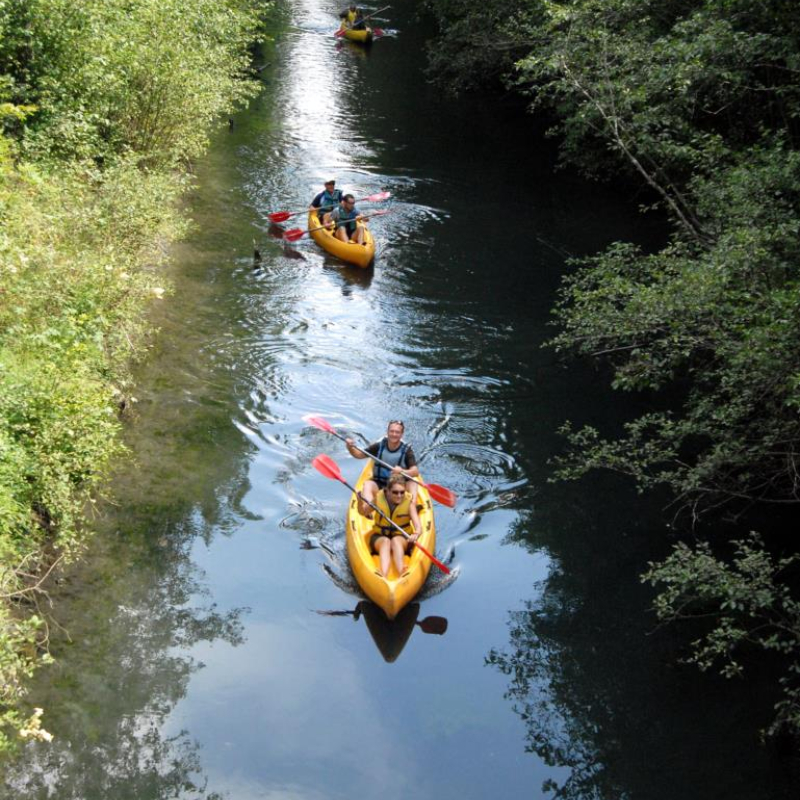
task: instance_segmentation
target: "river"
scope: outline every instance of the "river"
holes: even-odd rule
[[[636,212],[641,199],[556,168],[557,149],[511,97],[446,98],[423,75],[426,25],[409,7],[393,7],[386,35],[369,49],[333,40],[337,6],[328,0],[293,0],[279,9],[281,35],[267,54],[263,93],[215,138],[188,203],[197,226],[185,243],[174,248],[169,272],[175,290],[155,311],[160,336],[137,374],[137,401],[126,434],[132,457],[119,467],[87,561],[64,578],[55,595],[60,624],[50,632],[57,665],[39,674],[29,696],[55,737],[53,745],[31,744],[5,774],[5,795],[20,800],[188,799],[273,800],[534,798],[549,797],[728,800],[794,796],[789,775],[757,738],[768,718],[770,694],[674,665],[677,645],[670,631],[657,631],[639,573],[668,549],[661,498],[644,501],[624,482],[600,475],[572,485],[547,483],[561,442],[555,431],[567,418],[614,429],[634,401],[610,392],[606,376],[581,363],[565,365],[541,344],[553,333],[550,314],[567,257],[596,251],[617,238],[652,243],[664,235],[662,224]],[[343,556],[346,489],[311,468],[315,454],[329,453],[353,482],[361,466],[337,440],[302,421],[310,413],[322,415],[344,433],[377,439],[389,418],[403,419],[425,476],[459,494],[455,510],[437,506],[437,553],[453,570],[447,579],[435,571],[401,624],[390,626],[363,603]],[[378,245],[374,269],[347,268],[305,239],[285,247],[265,219],[269,211],[303,208],[328,176],[357,196],[390,190],[389,213],[371,222]]]

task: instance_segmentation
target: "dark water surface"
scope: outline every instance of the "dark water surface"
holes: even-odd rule
[[[647,508],[622,484],[598,477],[576,485],[548,485],[548,461],[560,446],[554,431],[564,419],[618,425],[625,403],[581,364],[565,369],[541,345],[566,255],[591,252],[620,237],[645,243],[663,233],[636,214],[636,200],[554,170],[555,152],[507,98],[446,99],[422,77],[424,26],[400,6],[390,11],[396,32],[367,49],[333,40],[336,5],[296,0],[282,12],[290,27],[269,56],[264,93],[217,140],[198,170],[198,190],[190,200],[197,231],[174,252],[174,292],[157,311],[162,335],[139,373],[138,405],[127,436],[135,462],[122,467],[86,567],[64,581],[58,601],[59,617],[70,634],[52,632],[58,665],[39,677],[31,696],[56,739],[51,746],[31,745],[5,778],[7,797],[81,800],[195,798],[256,800],[539,798],[558,788],[566,798],[746,798],[791,796],[788,780],[756,739],[765,697],[673,665],[673,644],[646,612],[650,597],[636,577],[666,546],[658,501]],[[311,412],[325,416],[341,430],[376,439],[389,417],[403,419],[427,477],[459,493],[457,509],[437,508],[438,553],[454,570],[448,581],[435,573],[402,625],[388,626],[362,605],[343,556],[346,489],[314,472],[309,461],[320,452],[334,456],[351,482],[361,467],[336,439],[302,422]],[[267,211],[302,208],[329,175],[358,197],[383,189],[392,191],[391,214],[372,221],[379,249],[374,270],[345,267],[305,240],[285,249],[265,222]],[[445,635],[426,633],[420,621],[434,615],[449,620]],[[252,269],[254,238],[265,260]]]

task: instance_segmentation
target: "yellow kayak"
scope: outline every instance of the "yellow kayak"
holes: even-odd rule
[[[372,235],[367,225],[363,222],[357,223],[365,229],[364,245],[359,245],[352,242],[343,242],[334,236],[332,230],[325,228],[318,230],[312,230],[321,226],[316,210],[311,210],[308,216],[308,229],[313,240],[327,252],[348,263],[364,268],[368,267],[374,259],[375,245]]]
[[[379,557],[370,553],[369,542],[374,521],[359,514],[357,498],[354,493],[351,498],[346,517],[346,538],[349,561],[357,582],[368,597],[382,609],[390,620],[394,620],[402,609],[416,596],[427,578],[432,562],[417,547],[404,559],[408,572],[402,577],[398,577],[393,562],[387,579],[380,574]],[[435,549],[435,526],[431,499],[426,489],[420,485],[417,498],[422,533],[419,543],[432,554]],[[360,491],[365,481],[372,476],[373,461],[368,460],[356,484],[356,490]]]
[[[352,41],[359,42],[365,44],[371,43],[373,38],[373,30],[369,27],[354,30],[346,26],[344,22],[341,23],[339,31],[343,31],[342,36]]]

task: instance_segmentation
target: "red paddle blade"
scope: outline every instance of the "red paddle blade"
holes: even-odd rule
[[[445,487],[441,486],[437,484],[427,483],[426,487],[432,499],[443,505],[451,508],[455,507],[457,500],[457,495],[453,492]]]
[[[311,425],[317,428],[330,433],[335,433],[334,428],[322,417],[307,415],[303,419]]]
[[[334,36],[338,38],[343,36],[346,30],[341,28],[336,31],[335,30]]]
[[[312,461],[312,465],[322,474],[326,477],[341,481],[342,479],[340,470],[336,462],[327,455],[322,454],[315,457]]]
[[[374,27],[373,29],[372,27],[373,34],[374,36],[378,36],[379,37],[384,35],[384,31],[382,28]]]
[[[378,202],[387,199],[391,196],[391,192],[387,191],[382,191],[384,192],[377,193],[364,198],[364,201],[374,202]]]
[[[283,237],[285,240],[292,241],[297,241],[307,232],[299,228],[294,228],[284,232]]]
[[[274,212],[268,214],[268,219],[272,222],[277,223],[284,222],[294,215],[292,212],[284,211]]]

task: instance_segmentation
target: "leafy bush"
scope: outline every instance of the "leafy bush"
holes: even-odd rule
[[[0,235],[0,695],[0,752],[12,747],[18,736],[47,739],[40,708],[27,717],[19,710],[28,677],[36,666],[46,662],[47,621],[36,609],[49,571],[62,560],[75,557],[85,540],[84,513],[105,477],[110,460],[120,453],[118,407],[130,390],[129,364],[145,349],[149,327],[145,314],[150,301],[163,296],[163,246],[186,230],[175,201],[188,184],[185,163],[203,152],[212,121],[254,93],[257,85],[247,76],[248,45],[257,38],[259,2],[245,0],[0,0],[0,131]]]

